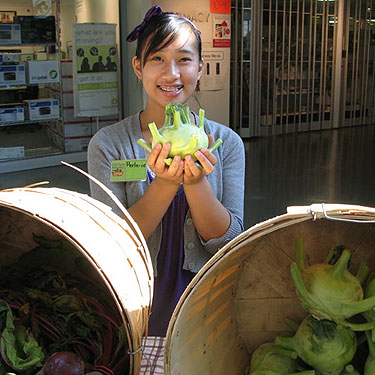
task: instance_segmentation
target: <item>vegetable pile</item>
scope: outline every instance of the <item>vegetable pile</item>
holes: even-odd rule
[[[247,375],[305,374],[312,375],[375,375],[375,272],[371,273],[365,262],[362,262],[356,275],[352,274],[349,270],[352,253],[343,246],[333,246],[324,262],[305,267],[304,257],[303,239],[299,237],[296,241],[296,260],[290,266],[291,275],[295,285],[297,297],[307,314],[300,324],[286,316],[285,323],[295,334],[291,337],[277,336],[273,343],[265,343],[261,345],[252,353],[250,365],[246,371]]]
[[[183,160],[186,155],[190,155],[196,160],[194,153],[203,147],[208,148],[209,144],[209,139],[204,129],[204,119],[205,111],[202,109],[199,110],[199,125],[192,124],[190,118],[190,110],[187,105],[170,103],[165,108],[165,121],[163,127],[158,129],[154,121],[148,125],[152,135],[152,146],[143,139],[139,139],[137,143],[150,152],[153,147],[158,143],[164,144],[169,143],[172,145],[167,159],[164,160],[167,165],[170,165],[175,155],[180,155]],[[209,149],[212,153],[223,143],[219,137]]]
[[[126,332],[118,312],[99,283],[98,277],[89,262],[67,241],[49,240],[41,237],[33,236],[38,246],[21,256],[16,263],[0,269],[0,374],[50,375],[54,374],[65,375],[78,375],[94,371],[98,374],[114,375],[128,373],[129,359]]]

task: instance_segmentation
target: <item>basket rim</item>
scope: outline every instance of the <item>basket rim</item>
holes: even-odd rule
[[[189,297],[192,294],[196,291],[199,286],[201,280],[205,278],[215,265],[223,261],[237,251],[239,244],[245,245],[257,239],[266,233],[275,231],[288,226],[306,221],[323,219],[336,220],[344,219],[350,222],[373,223],[375,222],[375,207],[371,207],[349,204],[325,203],[314,203],[314,204],[303,206],[288,206],[285,214],[279,215],[256,224],[250,227],[225,245],[201,268],[192,280],[181,296],[173,313],[169,323],[166,338],[164,357],[164,370],[166,375],[171,375],[171,354],[173,342],[173,338],[176,333],[176,326],[180,313]]]
[[[153,290],[153,269],[151,259],[147,245],[140,231],[134,233],[133,228],[139,228],[135,223],[131,223],[127,217],[122,218],[113,212],[111,208],[103,203],[92,198],[88,195],[64,189],[51,187],[25,187],[0,190],[0,206],[21,213],[38,221],[48,226],[68,241],[80,252],[86,256],[102,280],[117,307],[125,328],[127,334],[129,349],[130,359],[130,373],[137,370],[141,359],[135,358],[140,356],[138,349],[141,344],[142,333],[147,330],[148,319],[152,302]],[[139,325],[133,320],[127,307],[119,296],[118,292],[108,277],[99,265],[87,256],[87,251],[84,246],[80,243],[77,233],[71,233],[64,227],[63,220],[59,221],[62,215],[57,215],[52,218],[40,211],[37,204],[25,205],[25,199],[33,199],[35,194],[42,195],[47,199],[57,199],[70,204],[73,209],[84,211],[75,203],[79,200],[82,204],[87,205],[98,213],[102,213],[119,228],[123,230],[132,241],[143,264],[148,277],[148,305],[143,305],[143,321],[144,327],[139,327],[141,332],[136,332],[135,328]]]

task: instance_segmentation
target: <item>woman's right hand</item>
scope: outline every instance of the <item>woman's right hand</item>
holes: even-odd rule
[[[159,181],[163,181],[167,183],[174,184],[178,185],[182,183],[183,179],[183,170],[184,164],[179,155],[175,156],[169,167],[164,160],[168,158],[171,147],[169,143],[163,144],[157,143],[153,148],[150,153],[148,157],[147,162],[150,168],[155,174]]]

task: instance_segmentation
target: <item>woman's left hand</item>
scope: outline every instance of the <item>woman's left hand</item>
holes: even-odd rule
[[[200,181],[206,174],[210,174],[214,171],[214,167],[217,162],[216,156],[206,148],[202,148],[194,154],[197,159],[200,163],[201,167],[198,166],[194,160],[190,155],[185,156],[184,161],[184,167],[183,184],[187,185],[191,185],[196,183]],[[209,140],[210,146],[213,142],[213,137],[209,134]]]

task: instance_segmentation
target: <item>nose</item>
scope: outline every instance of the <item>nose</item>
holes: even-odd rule
[[[166,80],[171,81],[175,80],[180,77],[180,71],[177,62],[173,60],[165,62],[164,68],[163,75]]]

